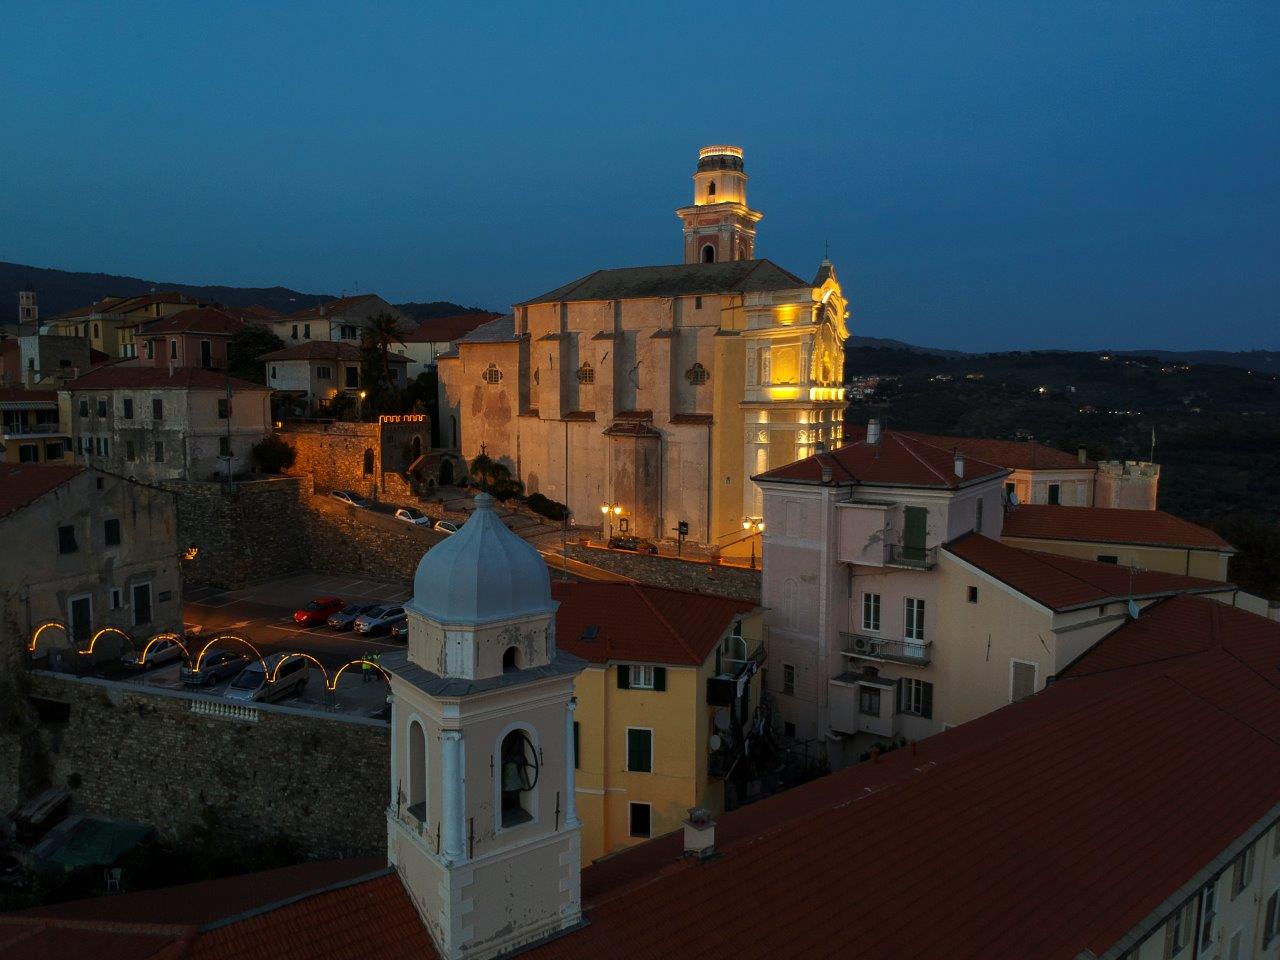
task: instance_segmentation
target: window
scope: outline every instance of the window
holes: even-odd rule
[[[363,455],[363,475],[366,477],[372,476],[375,472],[374,453],[371,448],[366,448]]]
[[[876,717],[880,717],[880,689],[867,687],[859,687],[859,709],[861,714]]]
[[[229,413],[229,401],[226,397],[217,399],[217,419],[228,419]]]
[[[1244,891],[1251,884],[1254,865],[1255,846],[1251,845],[1237,857],[1233,866],[1232,889],[1231,898],[1234,901],[1240,893]]]
[[[1098,562],[1112,564],[1118,564],[1118,556],[1114,555],[1097,555],[1096,559]]]
[[[651,729],[627,727],[627,771],[632,772],[652,772],[653,764],[653,735]]]
[[[164,462],[164,447],[162,441],[155,441],[154,446],[154,462]]]
[[[1038,668],[1036,664],[1027,661],[1011,660],[1010,701],[1012,702],[1024,699],[1030,696],[1035,692]]]
[[[152,360],[154,359],[154,341],[150,340],[146,340],[146,355],[147,359]]]
[[[923,599],[907,597],[905,601],[905,613],[904,638],[913,641],[923,641],[925,636],[925,622],[924,617],[925,603]]]
[[[100,417],[106,417],[108,409],[108,400],[104,397],[99,397],[96,402],[97,416]]]
[[[200,348],[201,366],[206,369],[211,368],[212,366],[211,341],[203,340],[200,343]]]
[[[1060,484],[1052,483],[1048,485],[1048,504],[1053,505],[1060,505]]]
[[[975,604],[978,602],[978,587],[974,586],[967,586],[967,602]]]
[[[299,331],[298,326],[296,323],[292,325],[291,339],[295,340],[299,338]]]
[[[170,339],[170,359],[176,360],[178,355],[178,341],[175,339]]]
[[[421,822],[426,822],[426,739],[424,729],[420,722],[415,719],[409,725],[409,760],[408,809],[410,816]]]
[[[707,244],[703,246],[701,253],[701,263],[711,263],[715,262],[716,256],[715,247],[711,244]]]
[[[783,664],[783,674],[782,691],[784,695],[795,696],[795,669],[794,665],[788,664]]]
[[[1280,824],[1275,829],[1272,856],[1280,859]]]
[[[112,588],[110,592],[111,608],[117,610],[122,608],[122,591],[118,588]]]
[[[927,682],[912,678],[903,678],[898,681],[898,712],[902,714],[916,715],[928,719],[932,719],[932,684]]]
[[[666,687],[665,678],[667,668],[644,665],[633,665],[620,665],[616,668],[617,672],[617,685],[619,689],[641,689],[654,690],[660,692],[665,691]]]
[[[136,456],[135,444],[133,440],[126,440],[125,456],[126,462],[135,462]]]
[[[223,458],[230,458],[232,454],[230,438],[224,435],[219,437],[219,456]]]
[[[274,380],[278,379],[277,367],[273,365],[270,369],[270,379]]]
[[[74,525],[58,526],[59,550],[59,554],[68,554],[76,552],[78,548],[75,533]]]
[[[983,525],[984,501],[981,497],[976,500],[975,513],[975,521],[974,528],[975,532],[981,532]]]
[[[503,375],[500,369],[491,362],[483,373],[481,377],[484,382],[493,385],[495,385],[503,379]]]
[[[1005,498],[1007,502],[1012,502],[1016,494],[1016,487],[1014,482],[1006,482],[1004,488]]]
[[[1194,899],[1177,909],[1166,925],[1165,947],[1164,954],[1166,960],[1178,956],[1191,940],[1194,928]]]
[[[713,180],[708,183],[707,188],[707,196],[710,198],[715,196],[716,192],[716,186],[714,180]]]
[[[98,454],[104,458],[108,456],[109,452],[109,438],[105,437],[97,437],[98,447]]]
[[[134,406],[133,399],[127,397],[122,400],[123,412],[123,419],[130,420],[134,419]]]
[[[19,447],[19,463],[34,463],[39,462],[39,448],[37,444],[21,444]]]
[[[340,339],[356,339],[356,329],[354,325],[340,325]]]
[[[349,389],[356,389],[359,385],[359,368],[353,365],[345,367],[345,387]]]
[[[710,375],[704,366],[699,362],[695,362],[686,372],[685,376],[689,383],[694,386],[700,386],[705,384],[709,381]]]
[[[132,590],[133,612],[133,622],[134,626],[149,624],[152,618],[151,587],[150,583],[142,583],[134,586]]]
[[[631,669],[631,688],[636,689],[653,689],[653,667],[646,665],[633,665]]]
[[[594,370],[589,362],[584,362],[576,372],[576,377],[579,383],[586,385],[595,383],[595,375]]]
[[[1264,914],[1263,941],[1263,949],[1269,948],[1280,932],[1280,889],[1270,895],[1266,903]]]
[[[318,365],[316,369],[316,379],[327,380],[331,379],[331,368],[328,366]]]
[[[783,732],[784,736],[791,739],[795,739],[796,735],[796,728],[794,723],[790,721],[784,721],[783,726]]]
[[[538,770],[538,757],[537,750],[527,730],[515,728],[502,739],[500,751],[501,765],[501,826],[507,828],[532,821],[535,815],[534,792]]]
[[[862,629],[878,632],[881,628],[881,595],[874,593],[863,592],[862,597]]]
[[[694,301],[694,309],[698,310],[702,309],[702,296],[695,296]]]
[[[81,398],[79,401],[79,415],[82,417],[89,417],[89,402],[87,398]]]
[[[63,443],[60,441],[47,441],[45,444],[45,460],[60,460],[63,456]]]
[[[502,665],[503,673],[515,672],[519,669],[518,658],[518,649],[515,645],[509,647],[504,651]]]
[[[107,519],[104,523],[104,541],[106,546],[118,546],[121,542],[121,523],[118,518]]]
[[[575,770],[580,768],[580,723],[577,721],[573,721],[573,762]]]
[[[647,803],[629,802],[629,836],[635,838],[649,838],[651,834],[651,805]]]
[[[164,419],[163,402],[162,398],[154,398],[152,401],[152,419],[158,421]]]

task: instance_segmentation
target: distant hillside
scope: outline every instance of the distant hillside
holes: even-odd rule
[[[37,291],[41,316],[47,318],[87,305],[106,296],[137,296],[156,290],[170,290],[235,307],[259,305],[284,313],[290,313],[332,298],[331,294],[301,292],[281,286],[263,288],[189,284],[96,273],[66,271],[5,262],[0,262],[0,324],[17,322],[18,291],[29,284]],[[418,320],[479,310],[447,301],[397,304],[409,316]]]
[[[893,349],[925,354],[942,357],[955,358],[966,356],[966,352],[914,345],[899,340],[888,338],[880,338],[851,335],[847,341],[846,349],[858,349],[862,348],[879,349]]]

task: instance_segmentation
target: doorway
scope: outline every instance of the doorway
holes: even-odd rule
[[[134,626],[152,623],[151,587],[150,582],[134,585],[132,589],[133,621]]]
[[[88,641],[92,634],[92,602],[89,594],[71,598],[68,605],[69,617],[69,634],[72,644],[76,645]]]
[[[909,506],[904,508],[903,554],[905,560],[918,561],[923,561],[926,555],[925,550],[927,530],[927,518],[928,512],[926,508]]]

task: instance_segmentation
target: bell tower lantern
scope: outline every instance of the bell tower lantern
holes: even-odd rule
[[[764,215],[747,207],[746,189],[747,177],[744,170],[743,151],[739,146],[714,145],[701,148],[695,174],[693,203],[676,211],[684,224],[684,263],[691,263],[754,259],[755,225]]]
[[[409,624],[408,651],[383,657],[392,689],[390,802],[388,808],[388,854],[443,958],[487,960],[580,924],[580,823],[576,811],[573,741],[574,681],[584,662],[555,648],[555,609],[547,567],[535,549],[501,523],[488,493],[476,496],[474,513],[457,533],[428,550],[416,571],[413,598],[404,604]]]

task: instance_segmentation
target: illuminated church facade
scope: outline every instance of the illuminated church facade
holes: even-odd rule
[[[692,541],[726,547],[744,539],[744,521],[762,515],[761,494],[749,477],[840,442],[844,396],[841,377],[848,305],[830,261],[824,261],[810,281],[755,255],[756,230],[762,214],[748,205],[742,149],[734,146],[710,146],[699,151],[692,202],[676,211],[684,227],[682,264],[600,270],[514,306],[512,315],[478,328],[439,360],[442,438],[453,438],[468,462],[482,452],[510,467],[527,489],[567,504],[580,524],[595,526],[606,507],[615,530],[646,538],[672,538],[683,522]]]

